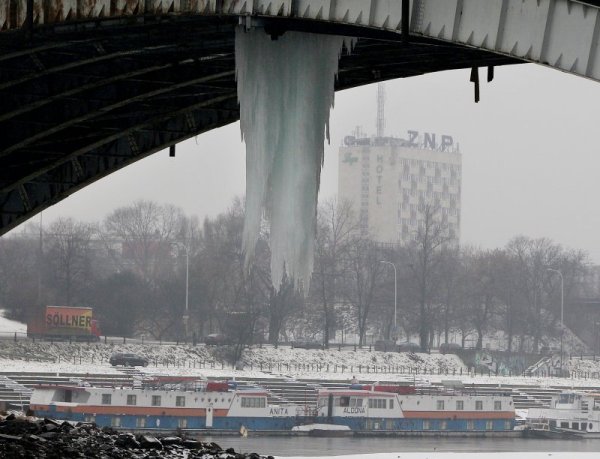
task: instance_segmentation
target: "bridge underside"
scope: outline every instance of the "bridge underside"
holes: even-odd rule
[[[232,17],[178,16],[156,16],[152,15],[65,23],[41,26],[30,36],[26,30],[0,32],[0,234],[5,233],[38,212],[108,174],[149,155],[191,137],[238,120],[234,54],[234,30],[238,20]],[[332,33],[360,37],[352,54],[342,57],[336,89],[340,90],[379,81],[451,69],[504,65],[521,61],[477,49],[416,37],[404,43],[398,34],[343,25],[327,25],[327,30],[319,30],[324,24],[315,21],[272,19],[267,29],[276,35],[278,31],[291,29]]]

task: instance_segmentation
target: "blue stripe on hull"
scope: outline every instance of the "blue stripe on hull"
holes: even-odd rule
[[[460,432],[481,431],[506,431],[513,430],[515,424],[514,420],[497,419],[483,420],[448,420],[412,418],[408,419],[387,418],[341,417],[326,418],[280,417],[250,418],[246,417],[214,417],[212,429],[238,431],[243,426],[252,431],[289,431],[295,426],[310,423],[327,423],[347,426],[354,431],[456,431]],[[54,410],[42,411],[37,410],[36,415],[42,417],[47,417],[78,421],[93,421],[99,426],[115,426],[114,419],[118,417],[120,421],[118,427],[130,429],[152,428],[169,429],[175,430],[179,428],[188,429],[206,429],[206,419],[201,417],[112,415],[72,413],[59,413]],[[491,420],[491,426],[486,423]],[[186,424],[181,423],[185,418]]]
[[[332,417],[330,423],[338,425],[345,425],[349,427],[354,431],[462,431],[509,431],[514,429],[515,424],[514,420],[500,419],[491,419],[487,420],[483,419],[472,420],[472,425],[469,425],[469,420],[453,419],[443,420],[437,419],[405,418],[401,419],[393,418],[366,418]],[[486,423],[491,420],[491,427]]]

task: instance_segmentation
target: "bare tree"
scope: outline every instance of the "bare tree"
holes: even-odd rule
[[[359,340],[359,346],[366,344],[366,334],[369,315],[376,300],[376,295],[383,280],[382,272],[383,266],[380,262],[380,251],[376,244],[369,239],[361,236],[355,236],[345,260],[345,267],[344,272],[345,276],[342,294],[346,301],[351,307],[355,315]]]
[[[427,352],[432,334],[432,324],[430,311],[435,294],[436,284],[434,280],[440,265],[440,250],[451,241],[448,226],[441,217],[439,207],[432,204],[423,204],[420,208],[420,215],[419,226],[413,242],[409,248],[411,261],[410,265],[417,290],[419,309],[419,335],[421,351]]]
[[[45,235],[46,251],[45,255],[51,270],[50,275],[54,281],[54,301],[67,305],[72,305],[76,302],[83,300],[84,290],[89,286],[92,277],[91,273],[92,269],[91,246],[92,238],[96,231],[96,226],[76,221],[71,218],[60,218],[51,224]]]
[[[152,282],[167,273],[172,271],[173,265],[172,259],[173,241],[185,241],[189,225],[182,210],[172,205],[161,205],[151,201],[140,200],[127,207],[123,207],[115,210],[104,221],[105,238],[115,239],[122,243],[123,250],[121,256],[126,268],[133,269],[146,281]]]
[[[317,234],[315,242],[315,261],[311,284],[311,293],[310,297],[313,303],[319,304],[322,309],[322,333],[324,346],[329,346],[330,334],[336,323],[335,312],[335,305],[341,278],[343,274],[342,270],[344,266],[343,259],[348,256],[352,236],[356,229],[355,221],[351,205],[347,200],[339,203],[335,200],[331,200],[324,203],[319,209],[317,224]]]

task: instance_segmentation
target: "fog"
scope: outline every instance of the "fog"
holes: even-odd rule
[[[386,134],[405,136],[408,129],[453,136],[460,144],[463,161],[461,242],[487,248],[503,246],[513,235],[522,234],[532,237],[548,237],[566,246],[589,251],[592,261],[600,263],[600,241],[597,235],[600,224],[600,207],[595,198],[599,193],[596,127],[600,87],[597,83],[532,64],[497,67],[494,82],[481,84],[481,102],[473,102],[473,87],[469,80],[470,70],[450,71],[406,79],[393,80],[386,84]],[[113,209],[141,198],[172,203],[201,218],[217,215],[230,205],[234,197],[243,195],[245,188],[245,149],[240,137],[239,122],[201,135],[178,145],[175,158],[170,158],[165,150],[97,182],[44,212],[44,223],[63,215],[94,222],[100,220]],[[375,134],[376,104],[376,85],[338,92],[331,118],[331,144],[326,146],[319,201],[335,195],[337,190],[337,152],[343,138],[358,125],[369,134]]]

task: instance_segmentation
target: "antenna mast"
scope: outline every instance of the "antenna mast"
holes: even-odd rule
[[[377,88],[377,114],[376,129],[378,138],[384,137],[385,123],[385,84],[380,82]]]

